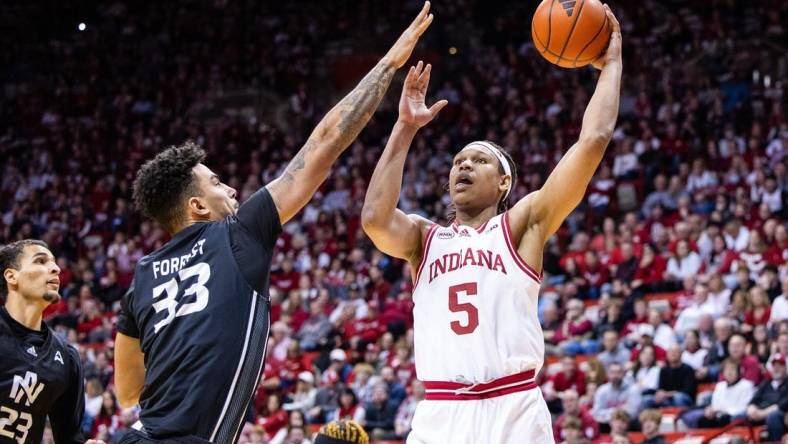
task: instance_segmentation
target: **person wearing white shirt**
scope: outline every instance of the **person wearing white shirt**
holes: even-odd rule
[[[653,329],[653,343],[657,346],[666,350],[672,346],[678,344],[678,339],[673,328],[665,323],[663,321],[661,313],[655,309],[650,309],[648,313],[648,323]]]
[[[701,347],[700,344],[700,340],[698,332],[694,330],[690,330],[686,332],[684,339],[684,350],[682,353],[682,362],[688,365],[697,371],[698,369],[702,368],[705,359],[708,353],[708,350]]]
[[[701,315],[707,314],[717,318],[721,314],[717,310],[716,304],[708,298],[708,290],[705,284],[697,284],[694,289],[693,299],[693,303],[689,306],[682,310],[678,317],[674,326],[676,333],[680,336],[684,336],[688,330],[694,330],[698,329],[700,322]]]
[[[724,229],[724,237],[727,247],[738,252],[743,251],[747,248],[749,237],[749,230],[745,227],[741,225],[741,221],[735,218],[727,222]]]
[[[771,325],[775,325],[784,320],[788,319],[788,275],[781,277],[782,294],[775,298],[771,307],[771,313],[769,323]]]
[[[715,273],[709,278],[708,287],[708,299],[714,302],[717,313],[721,314],[726,312],[730,305],[731,291],[730,289],[726,287],[721,275]]]
[[[689,428],[704,427],[702,428],[722,427],[728,424],[733,420],[745,417],[747,407],[755,392],[756,388],[752,382],[740,377],[739,365],[727,359],[723,364],[723,374],[724,380],[717,383],[713,392],[711,403],[708,407],[691,410],[682,415],[681,419]]]
[[[680,240],[676,246],[676,254],[668,260],[666,274],[668,279],[673,280],[680,281],[687,277],[696,276],[700,270],[702,265],[702,261],[699,254],[689,249],[689,243],[685,240]]]

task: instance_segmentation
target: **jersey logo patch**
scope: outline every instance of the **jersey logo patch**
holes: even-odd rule
[[[460,231],[459,236],[462,237],[469,237],[471,236],[469,232],[466,228],[464,228]]]
[[[59,362],[64,365],[64,361],[60,352],[61,351],[56,351],[56,353],[54,359],[54,360]]]
[[[454,237],[454,233],[453,232],[443,231],[437,234],[439,239],[450,239]]]
[[[32,346],[25,350],[30,354],[35,357],[37,357],[37,353],[34,347]]]
[[[12,390],[10,396],[17,404],[21,403],[23,397],[26,397],[25,404],[26,406],[30,406],[37,398],[43,390],[45,386],[43,383],[38,383],[37,378],[37,374],[29,371],[27,371],[24,378],[18,375],[14,375]]]

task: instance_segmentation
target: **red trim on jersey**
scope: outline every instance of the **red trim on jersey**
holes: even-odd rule
[[[508,219],[508,211],[502,215],[502,227],[507,246],[516,264],[529,276],[534,279],[537,283],[541,284],[542,274],[538,273],[523,260],[520,256],[512,241],[512,237]]]
[[[486,226],[489,221],[485,221],[480,227],[476,228],[476,230],[478,233],[482,233]],[[451,224],[452,229],[456,232],[458,232],[458,225],[456,222],[452,222],[452,226]]]
[[[425,264],[427,259],[430,245],[434,234],[441,225],[433,224],[430,228],[428,232],[427,239],[424,249],[422,259],[417,271],[414,281],[414,289],[418,284],[420,275]]]
[[[430,400],[471,400],[486,399],[501,396],[512,393],[529,390],[537,387],[535,379],[535,370],[530,370],[519,373],[496,379],[490,382],[475,384],[464,384],[455,382],[443,381],[424,381],[425,391],[425,399]]]

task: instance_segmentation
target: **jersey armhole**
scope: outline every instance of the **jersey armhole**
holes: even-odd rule
[[[413,281],[414,287],[418,284],[421,273],[425,263],[426,263],[430,246],[434,234],[440,226],[437,223],[432,225],[429,229],[426,242],[422,254],[422,258]]]
[[[502,221],[502,227],[506,244],[511,255],[514,261],[523,272],[541,285],[542,281],[542,272],[538,273],[530,266],[526,262],[519,254],[516,247],[513,243],[509,222],[509,213],[508,211],[503,214]]]

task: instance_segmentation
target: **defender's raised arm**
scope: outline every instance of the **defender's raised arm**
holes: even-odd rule
[[[387,53],[350,93],[331,109],[313,131],[309,138],[287,167],[282,175],[266,186],[275,203],[282,225],[294,216],[309,200],[328,175],[333,163],[358,135],[376,110],[388,88],[396,70],[405,64],[422,34],[429,26],[434,17],[429,12],[430,2],[425,2],[423,9]]]

